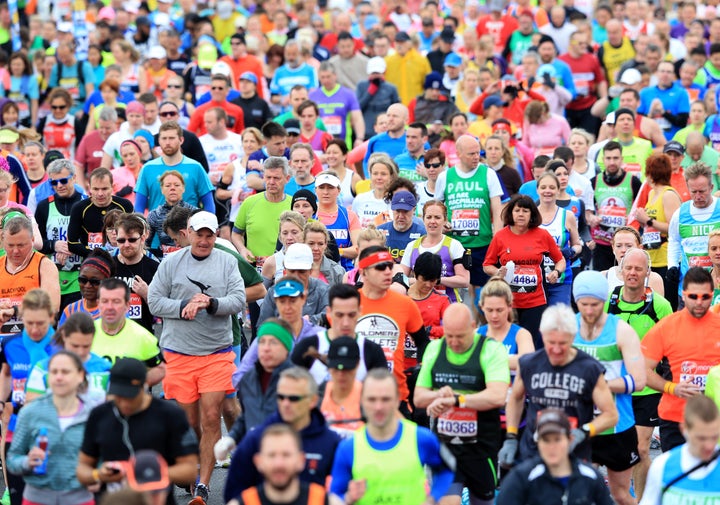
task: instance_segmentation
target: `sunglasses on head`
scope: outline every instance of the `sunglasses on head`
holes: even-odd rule
[[[382,263],[372,266],[372,268],[378,271],[385,271],[393,268],[393,263]]]
[[[162,112],[158,114],[162,117],[168,118],[166,117],[174,117],[178,115],[178,113],[177,112],[173,112],[167,111],[169,112]]]
[[[53,180],[51,178],[50,183],[52,186],[65,185],[68,183],[71,178],[72,177],[66,177],[62,178]]]
[[[131,237],[127,238],[117,238],[116,240],[118,244],[124,244],[128,242],[132,244],[136,243],[142,238],[140,237]]]
[[[101,279],[93,279],[83,276],[79,276],[78,279],[79,284],[89,284],[94,287],[98,287],[101,283]]]
[[[442,167],[442,163],[425,163],[425,167],[428,168],[438,168]]]
[[[292,403],[296,403],[302,400],[308,396],[306,395],[286,395],[278,393],[276,393],[277,400],[280,401],[288,400]]]
[[[711,299],[713,295],[712,294],[704,293],[705,294],[687,293],[688,292],[684,293],[689,299],[693,300],[697,300],[699,299],[703,301],[707,301]]]

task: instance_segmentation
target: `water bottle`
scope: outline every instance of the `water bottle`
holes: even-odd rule
[[[47,472],[47,468],[48,456],[47,452],[48,448],[48,434],[46,428],[40,428],[36,441],[37,447],[45,451],[45,456],[41,464],[34,468],[34,474],[39,475],[45,475]]]
[[[505,280],[508,284],[512,284],[512,281],[514,277],[515,264],[514,261],[510,260],[505,265],[506,269]]]

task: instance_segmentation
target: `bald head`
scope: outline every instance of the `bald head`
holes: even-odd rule
[[[387,117],[388,132],[394,137],[401,135],[405,128],[409,114],[408,109],[405,105],[397,103],[389,106],[386,113]]]
[[[475,148],[475,147],[479,148],[479,141],[474,137],[468,134],[462,134],[456,141],[456,149],[458,153],[462,152],[466,152],[468,148]]]
[[[460,303],[452,303],[446,310],[443,316],[443,324],[446,332],[455,335],[474,334],[474,329],[473,320],[471,312],[467,305]]]
[[[480,161],[480,145],[478,140],[470,135],[465,134],[459,137],[456,141],[456,149],[459,161],[457,167],[464,172],[469,172],[477,168]]]
[[[705,137],[701,132],[693,131],[687,135],[686,146],[686,152],[689,157],[694,161],[699,161],[702,156],[704,150],[705,144]]]
[[[649,268],[648,257],[647,253],[645,251],[638,248],[632,248],[627,250],[622,260],[623,264],[628,263],[636,263],[643,265],[645,269]]]

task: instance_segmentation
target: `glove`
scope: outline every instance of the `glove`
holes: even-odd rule
[[[575,252],[573,248],[571,247],[566,247],[561,250],[563,256],[568,262],[572,261],[575,257]]]
[[[536,82],[536,78],[534,77],[530,77],[528,80],[528,89],[531,89],[535,82]]]
[[[518,448],[518,442],[517,438],[506,438],[501,449],[498,454],[498,461],[500,466],[504,468],[510,468],[514,463]]]
[[[236,445],[235,441],[232,437],[226,436],[217,441],[213,449],[216,460],[221,461],[225,460],[230,453],[235,449]]]
[[[579,428],[574,428],[571,433],[573,438],[570,447],[570,453],[588,437],[587,433],[583,430]]]
[[[669,282],[675,283],[679,283],[680,277],[679,267],[672,267],[667,270],[666,277]]]
[[[129,185],[125,186],[121,190],[116,193],[116,196],[124,197],[130,194],[134,191],[133,187]]]
[[[547,86],[552,89],[554,89],[555,88],[555,84],[552,80],[551,76],[548,72],[544,72],[542,78],[543,76],[543,84]]]

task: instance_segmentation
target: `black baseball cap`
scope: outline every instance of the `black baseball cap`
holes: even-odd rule
[[[663,148],[663,153],[676,152],[677,152],[681,155],[685,153],[685,149],[683,145],[679,142],[675,141],[671,141],[667,143],[666,143],[664,147]]]
[[[341,336],[331,341],[328,353],[328,360],[327,364],[328,368],[333,368],[339,370],[352,370],[357,367],[360,359],[359,347],[356,340],[352,337],[348,336]]]
[[[138,396],[142,390],[146,380],[147,374],[147,370],[145,364],[138,360],[133,358],[120,358],[115,363],[110,371],[108,394],[126,398],[134,398]]]
[[[537,423],[537,436],[541,437],[546,434],[557,433],[569,435],[571,431],[569,420],[566,413],[562,410],[551,408],[541,410]]]
[[[61,159],[65,159],[64,155],[60,151],[56,150],[48,150],[45,155],[43,161],[44,168],[47,169],[50,164],[54,161]]]

